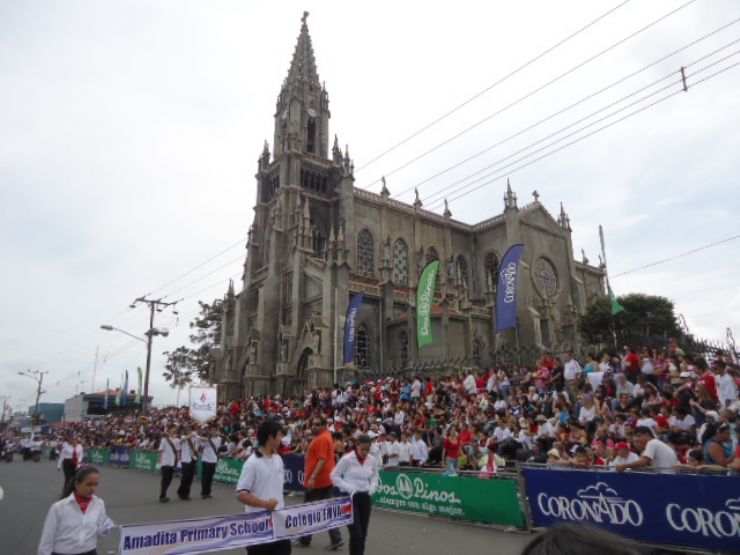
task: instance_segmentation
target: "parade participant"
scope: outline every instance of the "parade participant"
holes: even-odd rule
[[[222,442],[218,427],[213,426],[208,429],[206,437],[200,439],[203,446],[202,455],[202,468],[201,499],[211,498],[212,484],[218,460],[218,451]]]
[[[357,437],[357,449],[341,458],[331,474],[332,482],[342,491],[346,492],[352,496],[353,512],[353,523],[347,527],[350,536],[349,549],[350,555],[360,555],[364,554],[372,505],[371,497],[377,489],[379,484],[379,469],[376,458],[370,456],[371,438],[363,433]]]
[[[97,536],[105,534],[116,526],[107,516],[103,500],[94,495],[100,484],[100,471],[94,467],[88,466],[79,469],[74,475],[70,483],[73,490],[61,500],[52,505],[46,517],[38,549],[38,555],[96,555]]]
[[[197,435],[194,430],[189,429],[186,434],[180,440],[181,470],[181,475],[180,484],[177,493],[179,498],[183,500],[190,500],[190,491],[194,476],[198,457],[200,444]]]
[[[167,496],[167,491],[173,479],[174,473],[179,461],[180,447],[180,441],[177,435],[177,426],[171,426],[168,430],[168,434],[164,436],[159,446],[159,462],[162,476],[159,500],[162,503],[170,502]]]
[[[236,500],[245,505],[245,512],[255,512],[264,510],[271,511],[284,508],[283,482],[284,470],[282,458],[276,453],[281,443],[283,433],[279,424],[274,421],[266,421],[260,425],[257,431],[257,439],[259,446],[251,457],[244,463],[236,488]],[[247,554],[252,555],[289,555],[291,551],[291,544],[288,539],[275,542],[247,547]]]
[[[335,466],[333,440],[332,436],[326,427],[326,419],[322,416],[318,415],[311,418],[313,438],[307,452],[305,462],[305,503],[331,498],[333,486],[331,473]],[[335,550],[344,545],[339,529],[329,529],[329,534],[331,542],[327,549]],[[296,545],[309,546],[311,542],[311,535],[301,537]]]
[[[57,466],[57,470],[62,469],[64,476],[64,483],[61,497],[63,498],[68,495],[67,491],[69,488],[77,469],[83,458],[84,454],[83,448],[78,439],[71,434],[69,434],[63,444]]]

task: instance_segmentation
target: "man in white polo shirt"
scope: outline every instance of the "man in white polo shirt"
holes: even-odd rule
[[[678,463],[678,459],[675,452],[671,447],[654,437],[652,430],[648,427],[640,426],[635,429],[634,436],[634,442],[636,447],[641,450],[641,457],[636,461],[617,465],[616,469],[619,473],[629,469],[648,467],[659,469],[669,468]]]
[[[236,500],[245,505],[245,512],[272,511],[284,508],[285,504],[283,495],[284,469],[282,458],[278,455],[277,450],[280,446],[283,435],[280,425],[274,421],[267,421],[260,425],[257,431],[257,439],[260,446],[244,464],[236,488]],[[246,552],[250,555],[289,555],[291,551],[291,544],[289,540],[280,541],[248,547]]]

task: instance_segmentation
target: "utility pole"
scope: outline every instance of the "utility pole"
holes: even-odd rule
[[[135,308],[138,303],[143,303],[149,305],[150,313],[149,328],[146,333],[147,339],[147,354],[144,384],[144,389],[141,404],[142,412],[148,412],[148,395],[153,336],[156,335],[168,336],[168,332],[165,330],[161,331],[154,328],[154,323],[155,311],[161,312],[164,308],[176,305],[178,301],[170,302],[165,302],[161,299],[148,299],[145,297],[139,297],[131,304],[131,308]],[[124,392],[127,396],[129,392]],[[178,312],[172,311],[176,314]]]
[[[99,351],[99,347],[96,345],[95,359],[94,364],[92,379],[91,389],[91,393],[95,393],[95,383],[98,361]]]
[[[37,425],[39,424],[39,407],[40,397],[43,392],[42,387],[44,375],[49,373],[48,371],[30,370],[24,371],[26,372],[20,371],[18,373],[19,375],[26,376],[32,379],[37,382],[37,389],[35,406],[34,417],[34,424]]]

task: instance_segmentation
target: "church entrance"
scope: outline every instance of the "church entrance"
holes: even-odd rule
[[[307,373],[310,357],[314,353],[310,348],[305,348],[299,359],[296,371],[296,375],[293,387],[293,395],[298,397],[304,393],[306,388]]]

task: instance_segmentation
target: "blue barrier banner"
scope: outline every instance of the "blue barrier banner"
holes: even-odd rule
[[[548,527],[563,522],[581,522],[597,526],[628,538],[654,543],[721,551],[736,552],[740,549],[740,477],[728,476],[594,472],[571,470],[553,470],[525,468],[523,472],[534,524]]]
[[[290,454],[282,456],[284,468],[284,489],[290,491],[304,491],[304,481],[305,459],[303,455]]]
[[[129,447],[114,446],[111,450],[110,459],[110,463],[111,465],[127,467],[130,465],[130,455],[131,451]]]
[[[255,545],[317,533],[353,523],[352,501],[350,497],[345,497],[292,506],[271,512],[263,511],[148,524],[121,526],[119,553],[123,555],[177,555],[205,553]]]

